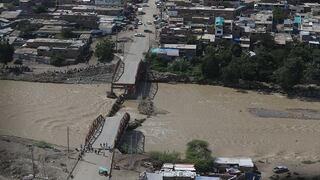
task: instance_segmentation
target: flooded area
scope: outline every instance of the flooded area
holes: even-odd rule
[[[214,156],[248,156],[258,160],[265,160],[264,168],[269,170],[276,164],[290,161],[292,166],[296,168],[296,164],[307,160],[319,163],[312,165],[303,166],[305,172],[318,172],[320,165],[320,102],[304,101],[297,99],[291,99],[279,94],[261,94],[251,91],[239,91],[235,89],[216,86],[208,86],[180,84],[176,85],[164,84],[159,84],[159,90],[154,100],[157,115],[148,118],[138,130],[144,133],[146,139],[145,146],[145,151],[177,151],[183,153],[186,147],[186,143],[194,139],[208,140]],[[89,123],[100,114],[106,114],[110,108],[113,101],[106,97],[106,90],[110,88],[108,84],[100,85],[77,85],[23,82],[13,81],[0,81],[0,134],[11,135],[46,141],[52,143],[67,146],[67,127],[70,127],[70,146],[76,147],[83,142],[85,136],[88,131]],[[124,111],[136,113],[138,101],[126,101]],[[132,114],[133,119],[137,114]]]
[[[245,92],[230,88],[215,86],[190,85],[182,84],[177,85],[159,84],[159,91],[155,98],[154,103],[159,114],[147,120],[140,129],[146,135],[146,150],[178,151],[183,153],[186,147],[186,143],[194,139],[202,139],[208,141],[213,152],[213,156],[247,156],[255,158],[266,158],[270,160],[278,158],[296,160],[299,162],[303,159],[313,160],[317,161],[320,160],[320,122],[319,118],[320,102],[313,102],[303,101],[296,99],[291,99],[279,94],[271,95],[261,94],[251,91]],[[256,109],[256,114],[251,113],[252,109]],[[306,112],[306,115],[300,114]]]
[[[75,85],[61,84],[39,83],[12,81],[0,81],[0,134],[12,135],[39,140],[43,140],[52,143],[67,146],[67,127],[70,127],[70,146],[77,147],[83,142],[85,136],[88,131],[89,123],[93,121],[99,114],[106,114],[111,105],[112,101],[106,97],[106,90],[109,89],[109,85]]]

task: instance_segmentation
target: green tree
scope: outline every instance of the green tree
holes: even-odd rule
[[[257,79],[260,81],[268,82],[272,80],[272,77],[273,73],[277,68],[277,66],[273,58],[269,52],[268,51],[268,50],[262,47],[263,48],[259,48],[256,52],[256,56],[254,58],[257,64]]]
[[[205,78],[211,79],[215,79],[219,77],[221,72],[221,62],[219,58],[217,57],[212,53],[205,55],[202,59],[203,63],[202,64],[202,73]]]
[[[228,82],[236,83],[241,77],[241,73],[240,71],[241,65],[238,58],[233,58],[231,62],[227,66],[222,69],[222,77],[223,81]]]
[[[173,72],[187,72],[190,68],[190,64],[188,60],[184,58],[179,58],[175,59],[172,63],[169,64],[168,69]]]
[[[114,49],[115,45],[114,42],[107,39],[105,39],[97,44],[95,52],[95,56],[99,58],[97,59],[101,62],[111,62],[113,59],[114,54]]]
[[[63,38],[75,38],[76,36],[72,31],[71,29],[67,28],[66,29],[62,29],[61,34]]]
[[[304,72],[304,78],[307,84],[308,83],[314,83],[319,85],[320,83],[320,55],[316,57],[315,56],[312,62],[307,63],[306,68]]]
[[[32,10],[33,10],[33,12],[37,14],[44,13],[48,11],[47,7],[42,5],[37,5],[39,6],[34,6]]]
[[[233,44],[231,48],[231,51],[234,56],[239,57],[241,56],[242,52],[242,50],[239,44]]]
[[[273,10],[273,18],[274,22],[278,23],[276,24],[282,23],[287,16],[286,15],[285,11],[282,9],[278,7],[275,7]]]
[[[187,143],[186,158],[186,159],[192,161],[202,159],[200,160],[204,160],[207,159],[211,157],[211,150],[207,147],[209,146],[208,142],[201,140],[193,140]]]
[[[7,42],[5,41],[1,41],[0,44],[0,62],[6,64],[9,62],[11,62],[13,60],[14,48],[14,47]]]
[[[189,35],[188,37],[187,35],[186,43],[189,44],[197,44],[198,41],[197,36],[193,35]]]
[[[257,64],[255,60],[255,59],[248,57],[243,56],[242,58],[241,56],[241,64],[240,73],[241,78],[245,80],[249,80],[252,81],[257,80]]]
[[[208,146],[210,145],[205,141],[201,140],[193,140],[187,144],[186,157],[186,161],[188,162],[195,163],[195,167],[198,172],[210,172],[212,169],[213,165],[213,161],[211,155],[211,151]]]
[[[290,58],[285,61],[283,66],[280,68],[275,72],[276,80],[281,86],[283,89],[288,90],[292,88],[295,85],[300,82],[301,79],[303,74],[303,62],[301,58],[299,57],[295,57],[297,58]]]

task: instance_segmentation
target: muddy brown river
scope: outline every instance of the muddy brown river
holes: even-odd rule
[[[70,127],[70,146],[77,147],[82,143],[87,132],[90,122],[100,114],[106,114],[111,105],[112,101],[106,98],[106,91],[109,85],[76,85],[60,84],[38,83],[11,81],[0,81],[0,134],[12,135],[34,139],[47,141],[51,143],[67,146],[67,127]]]
[[[240,92],[235,89],[216,86],[205,86],[180,84],[176,85],[160,84],[158,93],[154,101],[158,114],[148,119],[138,130],[142,131],[146,137],[145,150],[172,151],[185,152],[186,143],[194,139],[208,140],[214,156],[247,156],[257,159],[265,158],[276,162],[288,159],[298,162],[305,160],[320,161],[320,122],[319,117],[320,103],[316,101],[304,101],[297,99],[290,99],[280,94],[261,94],[252,91]],[[6,134],[42,140],[61,145],[66,145],[66,129],[70,126],[70,138],[71,146],[76,147],[82,142],[88,130],[89,123],[100,114],[106,114],[113,100],[106,98],[106,90],[111,87],[107,85],[76,85],[4,81],[0,81],[0,134]],[[128,101],[125,108],[131,112],[136,112],[136,101]],[[320,168],[320,162],[314,168]],[[310,169],[311,165],[305,169]]]

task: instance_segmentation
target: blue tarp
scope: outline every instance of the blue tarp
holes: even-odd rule
[[[215,20],[215,25],[218,26],[223,26],[224,24],[224,18],[222,17],[216,17]]]
[[[302,23],[302,19],[301,16],[295,16],[294,19],[294,23],[301,24]]]

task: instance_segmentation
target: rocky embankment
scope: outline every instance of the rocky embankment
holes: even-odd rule
[[[19,68],[4,68],[0,70],[0,79],[5,80],[12,80],[29,81],[34,82],[57,83],[78,83],[83,84],[98,83],[102,83],[111,82],[113,73],[115,66],[114,64],[109,64],[107,65],[93,66],[89,66],[85,68],[76,68],[63,71],[50,71],[38,74],[32,72],[20,70]]]

